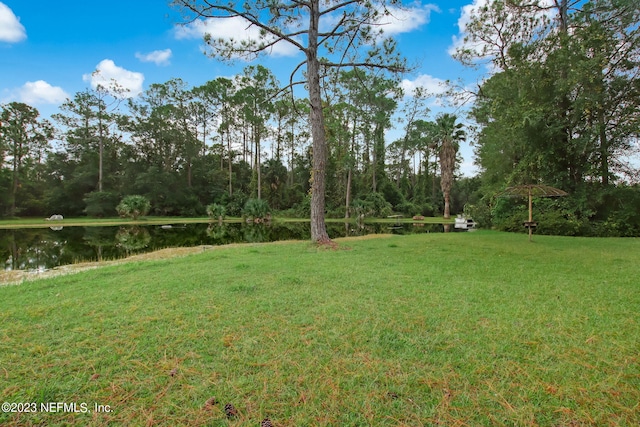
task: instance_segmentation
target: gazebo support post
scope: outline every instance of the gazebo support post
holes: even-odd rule
[[[528,197],[529,217],[528,219],[529,225],[528,229],[529,233],[529,240],[531,243],[532,239],[532,222],[533,224],[532,215],[532,193],[530,188],[529,187]]]
[[[532,239],[532,234],[533,228],[537,226],[537,224],[533,222],[532,213],[532,200],[534,196],[539,197],[554,197],[565,196],[568,194],[564,191],[556,188],[541,184],[531,184],[527,185],[519,185],[508,188],[498,194],[497,197],[528,197],[528,202],[529,214],[528,221],[523,224],[524,226],[528,228],[529,240],[531,243]]]

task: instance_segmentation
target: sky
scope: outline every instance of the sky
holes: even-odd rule
[[[178,10],[170,7],[167,0],[112,0],[108,2],[79,0],[52,1],[48,0],[0,0],[0,104],[16,101],[26,103],[38,109],[44,118],[56,112],[61,104],[76,93],[101,83],[100,78],[113,79],[130,91],[129,96],[134,97],[154,83],[163,83],[173,78],[180,78],[192,87],[220,77],[231,77],[239,73],[246,65],[259,63],[271,69],[283,84],[287,81],[292,68],[302,60],[301,53],[284,44],[277,45],[270,54],[252,62],[237,61],[230,65],[203,55],[203,33],[208,32],[221,37],[246,34],[245,24],[231,20],[219,22],[200,22],[184,25],[184,19]],[[466,86],[475,86],[483,77],[483,71],[466,68],[451,57],[452,50],[464,38],[464,26],[474,8],[487,0],[450,0],[404,1],[406,11],[395,15],[397,19],[385,23],[385,33],[395,36],[400,51],[414,67],[413,71],[403,76],[402,84],[408,97],[415,86],[422,86],[435,93],[443,91],[440,82],[461,80]],[[460,148],[463,159],[460,172],[470,177],[476,172],[469,140]],[[438,112],[444,111],[464,114],[452,107],[444,107],[434,99],[431,103],[433,119]],[[401,124],[386,134],[389,142],[399,137]]]

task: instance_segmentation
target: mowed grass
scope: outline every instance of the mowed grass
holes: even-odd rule
[[[571,238],[536,236],[531,244],[524,235],[482,232],[433,234],[341,240],[337,249],[321,249],[302,241],[218,248],[182,258],[124,264],[0,288],[0,402],[58,402],[109,405],[111,412],[0,413],[0,425],[15,426],[258,426],[266,416],[277,426],[637,426],[640,422],[640,240]],[[232,402],[240,414],[229,421],[222,408]],[[219,404],[206,405],[213,396]]]

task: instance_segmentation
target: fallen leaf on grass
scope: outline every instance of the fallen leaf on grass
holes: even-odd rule
[[[544,389],[548,392],[546,393],[552,394],[554,395],[558,393],[558,391],[557,387],[553,386],[554,385],[549,385]]]
[[[205,410],[209,410],[218,403],[217,399],[214,397],[210,397],[205,403],[204,408]]]
[[[229,335],[225,335],[222,339],[223,346],[228,348],[233,346],[233,344],[236,339],[236,338],[234,335],[230,334]]]

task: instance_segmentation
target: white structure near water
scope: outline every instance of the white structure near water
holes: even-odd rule
[[[458,215],[455,219],[455,221],[454,228],[458,229],[471,230],[475,229],[477,224],[473,221],[473,219],[465,217],[462,215]]]

